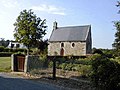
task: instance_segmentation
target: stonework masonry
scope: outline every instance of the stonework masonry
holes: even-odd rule
[[[64,50],[64,56],[70,56],[68,55],[77,56],[82,56],[86,55],[86,42],[54,42],[50,42],[48,48],[48,56],[53,56],[58,55],[59,57],[61,49],[63,48]],[[61,43],[64,43],[64,47],[61,47]],[[74,47],[71,45],[74,43]]]

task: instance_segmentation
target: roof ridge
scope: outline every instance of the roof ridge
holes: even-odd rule
[[[70,26],[58,27],[58,29],[61,28],[66,28],[77,27],[81,27],[90,26],[92,25],[82,25],[78,26]]]

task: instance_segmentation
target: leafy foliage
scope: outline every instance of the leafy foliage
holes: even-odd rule
[[[0,46],[0,52],[3,52],[4,50],[4,46]]]
[[[113,47],[115,47],[118,51],[120,48],[120,21],[115,21],[117,22],[114,22],[117,32],[116,31],[115,36],[116,38],[114,44],[113,42]]]
[[[44,24],[46,24],[46,19],[43,20],[43,21],[39,18],[41,17],[37,17],[32,10],[28,10],[28,11],[26,10],[22,10],[24,11],[21,11],[19,16],[17,18],[15,24],[14,22],[15,30],[14,36],[16,40],[17,41],[21,43],[22,43],[28,47],[29,50],[29,47],[33,45],[37,45],[37,41],[41,40],[46,33],[46,28],[48,27]]]
[[[113,58],[117,55],[116,54],[114,49],[98,49],[94,48],[93,50],[93,54],[99,54],[104,55],[109,58]]]
[[[26,54],[27,52],[27,50],[26,49],[16,48],[15,49],[11,48],[7,48],[3,46],[0,46],[0,57],[12,56],[11,55],[11,54],[20,53]],[[30,54],[31,53],[34,51],[30,50]]]
[[[48,40],[43,40],[45,41],[41,40],[38,45],[38,49],[40,49],[40,52],[45,52],[46,51],[47,52]]]
[[[120,66],[117,62],[113,61],[110,61],[107,57],[103,56],[100,56],[98,57],[94,60],[92,62],[92,71],[90,75],[92,83],[100,90],[102,89],[107,90],[114,90],[118,89],[118,88],[120,81]]]
[[[98,49],[94,49],[93,52],[93,54],[103,54],[102,50]]]
[[[14,53],[11,52],[0,52],[0,57],[9,57]]]
[[[7,47],[9,43],[9,40],[6,40],[5,42],[4,38],[0,38],[1,47],[2,46]]]
[[[115,27],[117,31],[116,30],[115,36],[115,40],[113,44],[112,45],[117,51],[119,53],[117,53],[119,57],[120,53],[120,20],[117,21],[115,21],[114,24]],[[120,8],[120,2],[119,0],[116,6]],[[120,13],[120,9],[119,12],[117,13]]]
[[[116,6],[120,8],[120,1],[117,1],[117,5]],[[120,13],[120,10],[117,12]]]

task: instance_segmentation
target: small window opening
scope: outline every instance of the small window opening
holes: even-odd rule
[[[11,44],[11,48],[14,48],[14,44]]]
[[[75,43],[72,43],[72,47],[75,47]]]
[[[18,44],[16,44],[16,48],[19,48],[21,46]]]
[[[64,43],[61,43],[61,47],[64,47]]]

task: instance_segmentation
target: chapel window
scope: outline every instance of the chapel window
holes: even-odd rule
[[[64,43],[61,43],[61,47],[64,47]]]
[[[75,43],[72,43],[72,47],[75,47]]]

